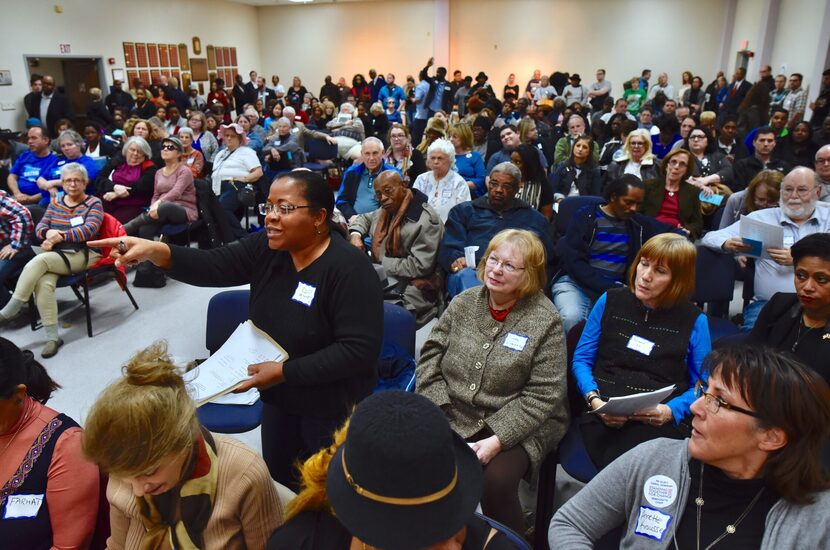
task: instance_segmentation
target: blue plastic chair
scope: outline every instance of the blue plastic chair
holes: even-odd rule
[[[491,528],[495,529],[506,538],[515,545],[516,550],[532,550],[532,548],[524,538],[508,527],[493,519],[476,512],[475,516],[488,524]]]
[[[728,305],[734,295],[735,277],[735,261],[732,255],[719,252],[702,245],[697,245],[695,290],[689,300],[701,306],[708,304],[708,314],[719,317],[728,314]],[[716,313],[713,309],[717,309]]]
[[[206,330],[206,346],[211,354],[217,351],[239,325],[248,319],[250,294],[250,290],[233,290],[220,292],[212,297],[208,306]],[[256,428],[261,422],[263,406],[261,400],[252,405],[228,405],[208,403],[196,409],[200,423],[211,431],[219,433],[243,433]]]
[[[392,303],[384,302],[384,344],[391,343],[411,357],[415,358],[416,329],[414,315],[403,307]],[[376,391],[381,391],[389,389],[404,389],[408,391],[414,391],[415,381],[415,375],[414,370],[407,370],[400,374],[398,380],[379,379]]]
[[[303,165],[303,167],[315,172],[325,173],[331,165],[319,161],[337,161],[338,149],[337,144],[330,144],[326,141],[315,139],[309,139],[304,142],[309,156],[311,160]]]
[[[574,196],[567,197],[560,202],[558,208],[555,218],[555,227],[557,236],[561,237],[565,234],[570,224],[571,219],[575,212],[584,207],[591,204],[596,205],[602,203],[604,199],[598,196]]]

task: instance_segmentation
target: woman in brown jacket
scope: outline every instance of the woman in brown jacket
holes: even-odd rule
[[[477,268],[478,276],[485,285],[470,289],[455,297],[423,346],[417,370],[417,392],[429,398],[445,412],[452,426],[473,448],[484,468],[484,490],[481,503],[484,514],[520,532],[525,530],[518,494],[519,480],[533,476],[547,453],[564,436],[568,423],[566,388],[566,352],[561,320],[553,305],[541,291],[546,280],[544,248],[537,236],[527,230],[504,230],[494,236]]]
[[[700,189],[687,181],[693,172],[694,164],[690,152],[684,149],[676,149],[668,154],[662,161],[659,178],[645,182],[646,191],[645,198],[640,208],[641,212],[671,226],[682,229],[692,240],[701,236],[703,229],[703,222],[699,197]]]

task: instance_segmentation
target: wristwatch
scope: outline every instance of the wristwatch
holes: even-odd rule
[[[584,398],[588,407],[591,408],[591,404],[594,398],[602,399],[598,391],[594,390],[589,392],[584,395]]]

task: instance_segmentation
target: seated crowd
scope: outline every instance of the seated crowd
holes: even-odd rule
[[[0,445],[5,445],[0,507],[20,520],[0,523],[0,531],[36,547],[84,548],[104,544],[109,548],[516,548],[487,518],[530,537],[518,490],[523,480],[535,488],[545,459],[567,435],[577,438],[597,476],[553,516],[547,535],[551,549],[610,544],[638,548],[655,539],[667,547],[713,546],[722,540],[746,547],[820,546],[830,535],[822,516],[830,503],[830,370],[822,351],[830,351],[830,69],[808,122],[801,75],[773,78],[767,65],[752,85],[743,69],[709,83],[687,71],[676,93],[665,72],[650,86],[651,71],[626,81],[616,100],[601,68],[588,88],[577,74],[536,72],[522,91],[513,74],[498,92],[482,71],[473,80],[430,61],[402,87],[376,72],[324,84],[316,98],[296,76],[288,88],[252,72],[227,91],[217,78],[206,99],[172,79],[95,94],[81,126],[49,76],[33,76],[24,146],[8,138],[4,150],[13,158],[0,202],[0,326],[11,322],[33,298],[48,340],[40,355],[49,359],[61,348],[55,288],[59,277],[84,271],[110,254],[118,266],[160,269],[179,281],[202,286],[251,285],[251,321],[285,347],[291,360],[253,364],[242,388],[263,391],[262,456],[201,426],[180,374],[162,342],[137,353],[91,408],[84,428],[44,403],[59,387],[32,355],[0,337]],[[435,321],[415,366],[414,393],[372,393],[382,338],[382,302],[403,306],[419,329]],[[718,340],[712,325],[724,304],[695,304],[690,299],[707,272],[705,258],[722,256],[744,280],[746,301],[731,336]],[[222,237],[208,251],[153,240],[171,227],[196,226]],[[601,412],[611,399],[670,387],[662,402],[622,416]],[[758,242],[746,237],[748,222],[784,233],[781,242]],[[298,492],[285,510],[273,480]],[[109,523],[98,517],[98,499],[109,501]]]

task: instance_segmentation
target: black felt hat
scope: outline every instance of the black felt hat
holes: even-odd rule
[[[371,395],[357,407],[351,418],[345,441],[330,461],[327,478],[327,496],[336,516],[351,534],[367,544],[387,550],[408,550],[426,547],[448,539],[462,529],[473,515],[482,493],[483,473],[476,455],[465,441],[451,429],[442,411],[427,398],[412,393],[389,391]]]

